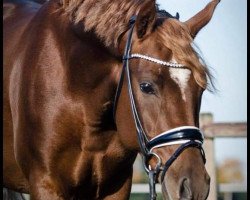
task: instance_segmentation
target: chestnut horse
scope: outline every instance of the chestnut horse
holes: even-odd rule
[[[6,188],[31,195],[32,200],[102,199],[107,200],[115,199],[120,200],[129,199],[134,161],[138,152],[143,156],[146,170],[149,176],[151,199],[156,199],[154,187],[156,182],[161,182],[164,199],[189,199],[202,200],[207,198],[209,191],[209,178],[204,165],[205,157],[202,148],[203,136],[199,129],[199,111],[203,91],[209,87],[210,74],[207,68],[193,48],[193,40],[198,32],[210,21],[218,0],[211,1],[207,6],[192,18],[184,22],[158,9],[155,0],[104,0],[100,1],[86,0],[51,0],[41,5],[31,1],[21,0],[4,0],[4,93],[4,132],[3,183]]]

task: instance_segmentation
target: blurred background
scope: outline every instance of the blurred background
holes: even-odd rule
[[[209,66],[215,78],[215,85],[218,91],[214,94],[206,91],[203,96],[201,111],[201,128],[205,134],[206,140],[204,145],[207,157],[207,162],[206,166],[211,176],[211,191],[208,200],[247,200],[247,194],[247,115],[247,0],[221,0],[210,23],[203,29],[200,32],[195,39],[195,43],[201,51],[204,59]],[[180,21],[186,21],[206,6],[209,0],[158,0],[157,2],[162,10],[164,9],[175,16],[177,11],[180,15]],[[131,200],[141,200],[148,199],[148,180],[141,163],[139,155],[134,166],[134,174]],[[159,193],[158,200],[162,199],[160,192],[160,184],[156,187]]]

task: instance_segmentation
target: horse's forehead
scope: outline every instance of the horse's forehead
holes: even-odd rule
[[[179,87],[179,88],[181,92],[182,98],[185,102],[186,101],[185,90],[186,88],[191,75],[191,70],[189,69],[172,68],[171,68],[169,68],[170,77],[176,82]]]
[[[192,75],[192,73],[190,69],[186,68],[177,68],[169,67],[162,65],[154,63],[152,63],[148,61],[143,61],[148,63],[148,70],[145,69],[145,65],[141,65],[143,66],[142,72],[144,70],[149,71],[155,75],[157,76],[162,75],[160,76],[165,78],[163,79],[169,80],[169,79],[175,82],[182,96],[180,97],[185,101],[186,101],[186,97],[185,92],[188,87],[188,83]],[[144,43],[142,48],[145,52],[144,54],[167,62],[172,61],[177,62],[173,56],[172,51],[172,50],[168,48],[153,37],[149,37]],[[169,73],[165,73],[165,69],[169,71]]]

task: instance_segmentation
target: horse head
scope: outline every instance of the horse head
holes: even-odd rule
[[[199,129],[199,113],[203,91],[208,89],[211,77],[209,71],[200,57],[194,49],[193,41],[198,32],[209,22],[213,14],[215,8],[219,1],[212,1],[202,10],[190,19],[185,22],[179,22],[178,17],[158,16],[155,1],[147,0],[135,17],[130,20],[130,29],[123,37],[120,44],[120,50],[125,51],[124,56],[124,65],[117,92],[116,99],[116,120],[117,128],[124,146],[141,153],[145,162],[145,168],[149,175],[154,177],[152,181],[161,183],[164,199],[206,199],[208,195],[209,191],[210,178],[205,168],[205,156],[202,148],[203,136]],[[154,184],[151,184],[151,190],[154,190]],[[150,194],[154,197],[150,199],[155,199],[154,194]]]

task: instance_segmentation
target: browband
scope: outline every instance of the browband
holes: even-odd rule
[[[137,58],[144,59],[148,61],[149,61],[165,66],[175,68],[188,68],[186,67],[185,66],[185,65],[180,64],[175,61],[174,60],[169,62],[163,61],[159,59],[151,57],[150,56],[136,53],[135,54],[131,54],[129,58],[131,59],[132,58]]]

